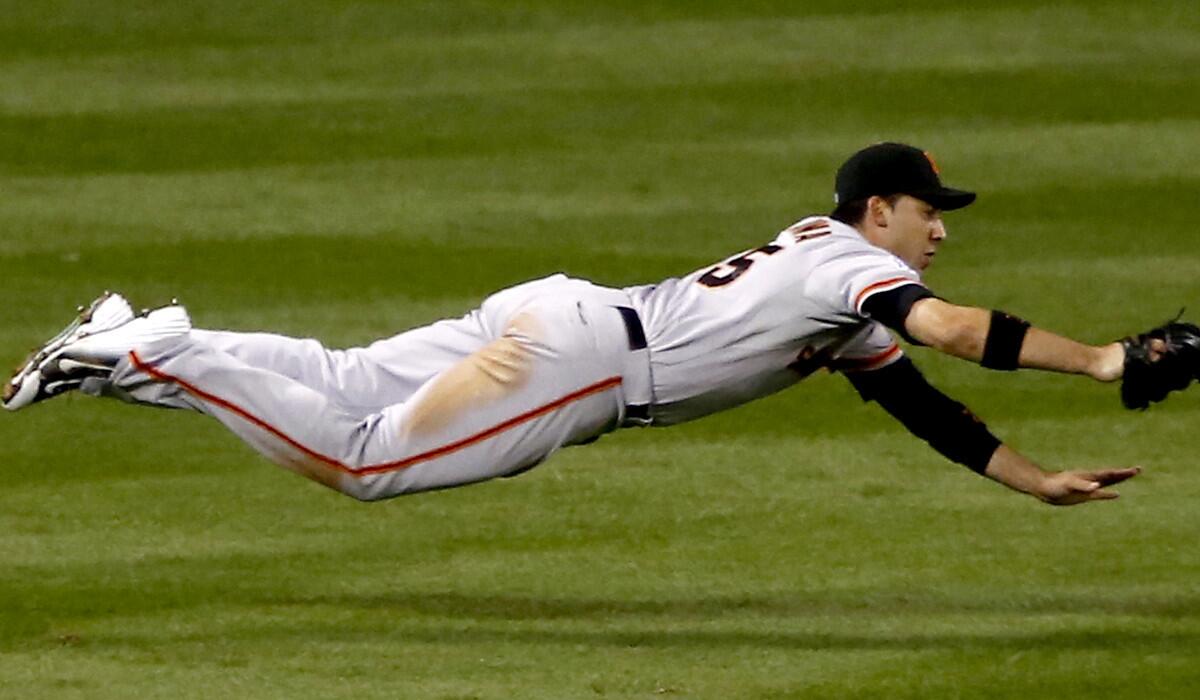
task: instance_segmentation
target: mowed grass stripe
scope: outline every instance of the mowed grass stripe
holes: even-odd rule
[[[611,250],[585,239],[590,226],[607,226],[636,235],[633,222],[584,221],[566,227],[557,242],[553,225],[537,227],[548,244],[539,250],[528,232],[503,246],[465,238],[459,243],[408,241],[390,236],[344,238],[307,236],[149,244],[122,243],[84,248],[71,255],[48,253],[12,258],[13,303],[0,312],[12,332],[27,325],[49,335],[51,319],[68,317],[74,304],[85,302],[105,287],[119,289],[146,306],[179,296],[193,306],[201,324],[207,316],[222,326],[245,318],[265,327],[289,328],[300,322],[312,332],[344,333],[349,329],[388,335],[401,327],[467,311],[500,287],[562,271],[612,285],[645,284],[682,275],[773,236],[775,226],[749,231],[733,226],[706,234],[723,243],[693,254],[669,244],[685,237],[686,229],[657,236],[650,244],[663,249],[650,251],[640,247]],[[1140,240],[1114,242],[1115,251],[1101,256],[1106,244],[1124,232],[1095,233],[1072,228],[976,232],[968,219],[943,251],[943,268],[927,274],[929,286],[950,298],[985,306],[1014,304],[1026,308],[1044,324],[1070,322],[1065,331],[1096,328],[1098,308],[1113,307],[1105,327],[1119,327],[1151,312],[1165,314],[1200,291],[1195,280],[1196,256],[1178,252],[1178,231],[1148,231]],[[1009,266],[1007,279],[1020,279],[1016,287],[988,274],[1000,266]],[[1059,306],[1035,312],[1046,295],[1065,297]],[[1023,247],[1044,252],[1042,258],[1030,261],[1011,251]],[[1131,250],[1149,241],[1161,241],[1161,251]],[[232,301],[236,310],[222,320],[220,309]],[[1123,301],[1130,289],[1140,290],[1136,302]],[[87,268],[98,270],[92,277],[80,277]],[[1147,269],[1157,270],[1152,280],[1145,275]],[[313,284],[322,290],[314,299]]]
[[[391,610],[394,615],[440,614],[487,620],[487,606],[466,601],[471,595],[525,600],[575,598],[611,596],[614,616],[641,596],[653,596],[677,623],[694,616],[668,602],[680,596],[714,597],[708,617],[738,618],[760,614],[783,615],[811,588],[810,608],[832,614],[845,607],[882,608],[913,586],[915,599],[965,596],[963,587],[1004,584],[1013,588],[1003,596],[944,606],[943,614],[1035,610],[1050,614],[1055,599],[1069,600],[1085,594],[1059,582],[1049,596],[1035,591],[1061,577],[1060,564],[1044,556],[1045,549],[1063,545],[1097,527],[1123,527],[1122,541],[1147,547],[1173,530],[1159,516],[1096,508],[1071,521],[1045,512],[1011,521],[1026,510],[974,476],[948,465],[920,466],[906,459],[884,468],[856,457],[815,468],[827,478],[806,476],[800,439],[768,443],[793,450],[798,460],[789,466],[758,463],[731,488],[718,489],[712,479],[688,480],[685,465],[656,467],[665,479],[678,479],[685,488],[638,494],[643,480],[627,474],[591,474],[581,483],[565,483],[545,471],[522,483],[491,485],[472,495],[460,493],[371,514],[327,501],[338,497],[298,487],[286,504],[270,498],[273,476],[293,476],[248,470],[252,478],[232,481],[243,487],[260,487],[252,500],[283,516],[253,537],[247,523],[217,519],[197,531],[194,548],[186,536],[219,501],[201,491],[185,492],[192,481],[180,479],[175,490],[155,481],[65,486],[60,497],[48,500],[48,515],[70,515],[77,525],[120,529],[78,562],[18,547],[7,585],[22,588],[18,608],[36,617],[39,607],[74,588],[89,593],[58,604],[61,616],[100,613],[96,624],[115,617],[144,616],[155,608],[311,604]],[[1146,570],[1149,595],[1129,600],[1115,592],[1089,591],[1100,611],[1178,618],[1177,605],[1196,593],[1164,586],[1156,577],[1195,570],[1195,563],[1177,559]],[[962,502],[930,506],[922,488],[903,488],[885,495],[893,470],[924,475],[930,488],[962,490]],[[915,519],[921,526],[945,526],[947,534],[914,550],[924,535],[908,527],[872,543],[865,534]],[[714,562],[704,594],[689,587],[685,562],[700,557]],[[1113,574],[1111,559],[1076,563],[1077,587]],[[512,515],[537,498],[559,506],[538,524]],[[614,572],[613,589],[597,594],[586,563]],[[838,515],[848,502],[868,510],[886,496],[893,505],[866,518]],[[158,537],[139,541],[135,533],[174,512],[177,516]],[[414,541],[392,540],[432,518],[443,525]],[[1189,497],[1187,491],[1163,497],[1163,515],[1173,516]],[[762,488],[786,483],[791,472],[796,481],[780,499],[761,499]],[[158,491],[160,503],[150,513],[125,511]],[[824,442],[813,449],[836,459],[848,446]],[[395,590],[379,573],[400,574],[412,591]],[[1011,572],[988,572],[986,564],[1000,556],[1012,563]],[[453,579],[449,591],[423,605],[420,597]],[[745,520],[770,525],[755,533],[729,527]],[[371,552],[385,541],[398,547],[382,562]],[[1153,485],[1165,490],[1187,478],[1179,472]],[[536,603],[526,603],[527,613],[513,621],[543,618]],[[537,572],[547,567],[557,572],[553,581],[536,582]],[[998,527],[1009,537],[978,549]],[[361,530],[360,539],[348,541],[338,533],[348,527]],[[736,596],[766,597],[761,605],[738,604]],[[19,509],[32,492],[4,496]],[[288,594],[275,591],[273,581],[293,579]],[[878,564],[866,571],[854,569],[865,556]],[[84,582],[71,573],[83,567],[95,572]],[[1123,490],[1132,498],[1149,487],[1129,485]],[[590,507],[570,498],[572,493],[589,496]],[[461,517],[472,510],[478,517],[470,526]],[[64,522],[66,543],[73,538],[71,522]],[[225,589],[220,598],[195,595]],[[588,465],[601,468],[595,457],[582,457]]]
[[[12,564],[71,570],[96,557],[119,559],[149,555],[166,558],[265,557],[290,552],[334,563],[348,556],[339,590],[380,566],[436,581],[438,570],[460,582],[499,576],[508,586],[536,571],[511,552],[546,553],[557,559],[606,561],[620,572],[610,586],[634,591],[659,585],[687,587],[688,569],[676,567],[692,556],[712,560],[711,587],[736,591],[739,586],[879,586],[915,575],[945,583],[997,575],[979,564],[1003,556],[1021,565],[1004,575],[1016,581],[1056,576],[1060,565],[1024,540],[1028,537],[1070,538],[1100,523],[1126,522],[1120,537],[1148,545],[1167,533],[1196,492],[1184,454],[1165,452],[1146,456],[1147,478],[1121,487],[1132,500],[1155,491],[1156,509],[1096,507],[1067,520],[1052,509],[1038,509],[923,448],[898,430],[864,431],[852,440],[815,430],[729,436],[692,429],[689,439],[653,430],[610,436],[592,450],[570,450],[526,478],[367,508],[269,465],[226,437],[205,446],[213,465],[194,455],[196,445],[218,434],[210,421],[176,412],[146,421],[146,436],[124,440],[125,446],[157,461],[137,461],[120,470],[68,459],[40,479],[30,472],[5,492],[5,539],[47,534],[33,517],[46,516],[66,538],[43,550],[24,544],[12,550]],[[1101,415],[1071,420],[1055,417],[997,422],[998,429],[1026,442],[1042,443],[1048,436],[1089,435],[1089,440],[1041,450],[1045,459],[1133,463],[1140,448],[1129,441],[1139,427],[1105,431],[1112,417]],[[1167,440],[1186,439],[1196,408],[1142,419]],[[79,562],[61,557],[63,544],[98,526],[114,532]],[[405,541],[414,532],[424,533],[379,561],[368,555],[380,542]],[[921,554],[910,551],[933,527],[948,529]],[[203,577],[235,577],[241,565],[207,567]],[[118,444],[96,444],[98,461],[120,455]],[[1011,536],[978,549],[994,527],[1003,527]],[[575,579],[581,593],[589,589],[587,571],[555,574]],[[932,501],[928,493],[949,488],[960,494],[954,501]],[[1117,563],[1099,559],[1075,564],[1101,572]],[[170,460],[169,427],[179,436],[180,457]],[[237,514],[259,511],[278,515],[265,524]],[[871,531],[908,522],[885,538],[870,538]],[[845,570],[866,556],[884,566]],[[282,556],[265,566],[283,568],[302,565]],[[85,406],[62,408],[60,417],[81,416]],[[154,574],[154,562],[139,563],[140,576]],[[161,534],[147,539],[143,530],[160,522]],[[101,424],[121,425],[112,407]],[[902,563],[915,556],[923,562],[915,569]],[[657,481],[663,488],[646,493],[648,481]],[[931,565],[953,549],[952,561]],[[1175,557],[1160,566],[1181,566]],[[537,519],[523,514],[538,508]]]
[[[526,245],[552,233],[555,240],[587,248],[654,248],[682,244],[709,257],[719,256],[811,212],[828,211],[829,173],[839,157],[811,137],[676,145],[668,142],[565,155],[381,160],[364,163],[252,168],[193,174],[7,178],[0,208],[8,225],[0,255],[21,255],[41,250],[77,253],[87,247],[213,239],[281,237],[296,235],[375,236],[385,234],[396,239],[453,241],[457,245]],[[1195,190],[1190,166],[1200,155],[1193,139],[1194,121],[1072,125],[1024,129],[1008,127],[911,132],[914,142],[931,144],[948,171],[947,178],[980,191],[979,206],[947,220],[968,222],[967,230],[1012,233],[1087,227],[1071,254],[1122,250],[1150,236],[1176,237],[1187,223],[1168,203]],[[1158,212],[1139,237],[1126,235],[1132,211]],[[730,178],[762,178],[762,185],[747,194],[729,187]],[[828,142],[852,150],[863,138],[830,133]],[[1083,202],[1106,219],[1099,228],[1077,214]],[[1057,247],[1065,235],[1043,237],[1038,247]],[[1086,180],[1071,180],[1072,167],[1091,173]],[[1006,219],[1015,213],[1024,220],[1019,228]]]
[[[433,36],[447,40],[464,34],[511,31],[552,33],[579,26],[602,25],[617,28],[676,19],[708,19],[734,22],[745,17],[842,14],[848,12],[867,18],[878,10],[867,3],[856,5],[826,0],[805,3],[802,8],[783,0],[761,0],[733,5],[714,3],[702,5],[680,0],[650,4],[628,0],[600,4],[551,0],[528,0],[516,4],[491,0],[458,0],[451,5],[427,1],[398,4],[369,4],[317,1],[306,2],[301,6],[281,0],[270,0],[251,7],[229,2],[181,2],[123,12],[116,9],[98,17],[93,4],[76,0],[55,0],[19,7],[4,15],[4,46],[8,55],[70,55],[86,52],[124,52],[146,47],[162,50],[183,47],[239,47],[247,44],[304,43],[343,37],[366,39],[416,39]],[[949,7],[945,0],[908,1],[904,7],[911,11]],[[1020,5],[1037,6],[1028,0]]]
[[[277,105],[249,103],[200,108],[50,116],[0,115],[0,169],[9,174],[199,171],[251,166],[343,162],[391,157],[445,157],[593,149],[615,138],[628,142],[763,137],[823,124],[835,115],[841,129],[856,128],[862,133],[872,134],[877,113],[887,112],[892,133],[955,126],[959,111],[973,112],[966,123],[977,125],[1085,121],[1127,121],[1195,118],[1195,107],[1183,97],[1192,81],[1189,75],[1154,81],[1119,73],[1099,83],[1082,83],[1082,74],[1056,74],[1035,70],[987,74],[988,91],[980,91],[969,75],[942,69],[906,73],[882,82],[848,110],[842,99],[847,76],[811,76],[726,82],[719,85],[525,91],[501,96],[327,101]],[[927,100],[939,108],[932,116],[926,103],[910,97],[932,88]],[[1114,103],[1113,90],[1129,96]],[[1069,90],[1072,100],[1060,99]]]
[[[255,100],[299,102],[318,97],[330,101],[421,96],[428,97],[549,89],[740,82],[767,73],[778,77],[817,72],[852,78],[855,72],[868,71],[899,75],[930,69],[979,72],[1054,67],[1094,70],[1128,70],[1131,65],[1146,64],[1161,68],[1196,57],[1188,20],[1156,7],[1136,10],[1119,4],[973,10],[951,9],[871,15],[673,21],[569,24],[548,36],[542,28],[491,27],[436,36],[407,34],[408,22],[395,21],[392,35],[380,41],[378,26],[356,29],[334,24],[330,32],[288,40],[286,33],[264,33],[256,43],[247,38],[227,46],[220,42],[181,49],[154,46],[157,38],[115,53],[99,45],[91,61],[51,58],[10,60],[1,80],[0,106],[41,115],[177,106],[198,107]],[[863,35],[873,36],[872,51],[836,51],[832,48]],[[917,35],[939,37],[939,52],[911,51]],[[1014,24],[1037,29],[1012,31]]]

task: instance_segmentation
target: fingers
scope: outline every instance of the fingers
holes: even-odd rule
[[[1163,339],[1155,338],[1149,341],[1148,345],[1150,352],[1150,360],[1154,362],[1158,361],[1166,352],[1168,347],[1166,342]]]
[[[1090,501],[1113,500],[1119,498],[1119,494],[1104,488],[1122,482],[1140,473],[1141,467],[1087,471],[1064,472],[1060,474],[1060,493],[1045,500],[1057,505],[1073,505]]]
[[[1102,470],[1084,473],[1080,475],[1088,480],[1096,482],[1101,486],[1107,486],[1119,483],[1138,475],[1141,471],[1141,467],[1134,467],[1130,468]]]
[[[1079,480],[1071,484],[1072,489],[1081,494],[1086,494],[1086,498],[1082,499],[1081,502],[1088,501],[1111,500],[1119,498],[1119,493],[1101,488],[1123,482],[1139,474],[1141,470],[1141,466],[1128,468],[1102,470],[1078,473]]]
[[[1112,491],[1103,490],[1098,482],[1090,481],[1079,481],[1068,484],[1069,492],[1057,498],[1050,501],[1052,504],[1064,506],[1075,505],[1092,501],[1111,500],[1118,498],[1119,494]]]
[[[1138,475],[1141,471],[1141,466],[1122,469],[1105,470],[1094,472],[1090,475],[1097,487],[1117,484]],[[1089,493],[1088,500],[1111,500],[1119,498],[1118,493],[1097,488]]]
[[[1067,484],[1068,488],[1073,492],[1087,494],[1091,494],[1101,488],[1102,484],[1090,474],[1077,474],[1074,479],[1070,480]]]

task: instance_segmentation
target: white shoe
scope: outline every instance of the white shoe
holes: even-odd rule
[[[128,303],[118,294],[106,294],[98,299],[74,322],[30,357],[4,388],[3,404],[6,409],[14,411],[79,387],[86,378],[107,377],[117,362],[138,345],[177,336],[191,331],[190,320],[185,309],[178,305],[167,306],[135,317]]]
[[[93,333],[100,332],[125,324],[135,316],[129,304],[121,295],[106,292],[86,307],[80,307],[78,316],[68,326],[38,349],[34,351],[18,369],[4,388],[3,405],[11,411],[55,394],[38,395],[42,392],[39,368],[49,356],[65,346]],[[43,387],[53,392],[60,387]]]

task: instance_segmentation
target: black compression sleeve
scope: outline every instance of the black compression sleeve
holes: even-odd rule
[[[995,451],[1002,444],[971,411],[933,387],[907,357],[878,370],[845,374],[865,401],[876,401],[912,433],[929,443],[932,447],[947,458],[982,474]]]
[[[901,335],[907,342],[918,345],[923,345],[910,336],[905,329],[904,322],[914,303],[922,299],[935,296],[931,291],[922,285],[914,283],[904,285],[894,289],[873,294],[863,302],[862,309],[866,315]]]

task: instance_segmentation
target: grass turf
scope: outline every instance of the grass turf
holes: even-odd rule
[[[14,361],[102,288],[118,288],[145,305],[180,296],[200,325],[285,331],[350,345],[468,309],[496,287],[559,270],[613,284],[654,281],[760,243],[802,214],[828,210],[831,172],[850,151],[880,138],[907,140],[934,150],[950,183],[981,190],[979,204],[947,217],[952,237],[927,278],[948,299],[1006,308],[1083,339],[1103,341],[1164,318],[1200,293],[1190,208],[1199,184],[1195,69],[1200,21],[1190,3],[993,3],[981,10],[947,2],[869,3],[308,2],[30,3],[0,13],[0,347]],[[366,507],[274,469],[202,418],[70,397],[0,420],[0,695],[7,697],[396,697],[413,698],[1190,697],[1200,676],[1200,561],[1196,551],[1196,395],[1182,395],[1144,415],[1121,412],[1113,389],[1066,377],[990,373],[916,349],[911,353],[937,383],[978,410],[1011,443],[1053,466],[1146,463],[1119,502],[1057,511],[1006,491],[945,462],[854,396],[841,378],[821,376],[756,405],[668,431],[623,431],[518,478]]]

